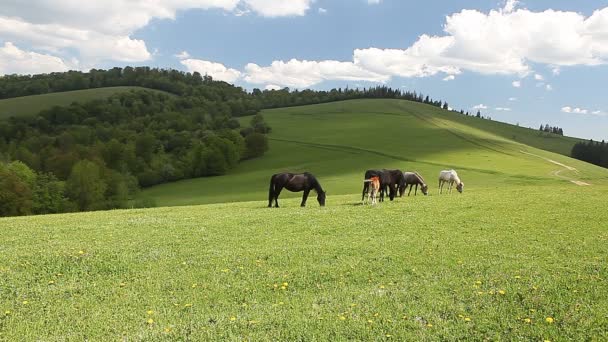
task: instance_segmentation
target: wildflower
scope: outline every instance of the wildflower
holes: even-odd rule
[[[236,317],[235,316],[231,316],[230,319],[230,321],[235,321],[236,319]]]
[[[521,279],[521,276],[517,275],[513,278],[517,279]]]
[[[524,321],[526,323],[531,323],[531,319],[529,318],[525,318]]]
[[[285,290],[288,288],[285,286],[281,286],[281,290]]]
[[[26,300],[25,299],[22,303],[23,305],[27,305],[29,302]]]
[[[51,280],[47,283],[50,285],[56,284],[55,283],[55,281]]]
[[[193,304],[189,303],[185,304],[184,303],[184,307],[192,307]]]
[[[477,294],[480,295],[484,294],[484,292],[482,291],[478,291]]]
[[[358,305],[354,303],[350,305],[352,306],[350,307],[354,307]]]
[[[279,305],[284,305],[284,302],[280,301],[282,302],[279,302]]]
[[[366,321],[369,323],[372,324],[373,322],[374,321],[370,319]]]
[[[170,327],[166,327],[165,329],[164,327],[164,332],[166,333],[170,333],[172,329]]]
[[[434,326],[430,323],[426,323],[428,324],[426,326],[430,328],[431,327],[432,327]]]
[[[475,282],[476,285],[481,285],[482,283],[482,282],[478,280],[478,281]]]
[[[81,255],[85,254],[86,253],[82,250],[81,250],[77,253]]]
[[[545,321],[550,324],[553,324],[554,323],[554,319],[551,317],[546,317]]]
[[[9,310],[7,310],[3,313],[7,316],[11,314],[11,311]]]
[[[197,283],[193,283],[195,284],[191,284],[193,285],[190,287],[195,288],[197,287]]]
[[[342,320],[346,320],[346,317],[344,316],[340,316],[339,319]]]
[[[380,289],[384,289],[386,287],[384,285],[380,285],[379,287]]]
[[[458,316],[459,318],[463,318],[465,317],[461,314],[459,314]]]
[[[287,282],[283,282],[282,285],[282,286],[287,287],[288,285],[288,283]]]
[[[118,284],[120,285],[118,286],[122,287],[126,286],[126,283],[122,282]]]
[[[499,290],[498,293],[502,295],[505,295],[506,291],[502,290]]]
[[[151,318],[150,317],[147,321],[147,325],[148,324],[150,325],[154,323],[154,320]]]
[[[154,313],[154,311],[152,310],[148,310],[147,313],[149,315],[153,315]]]
[[[470,317],[466,317],[463,319],[467,322],[470,322],[471,320],[471,318]]]
[[[55,275],[59,276],[63,276],[63,274],[62,273],[58,273]]]
[[[388,338],[391,338],[393,336],[389,334],[384,335]]]

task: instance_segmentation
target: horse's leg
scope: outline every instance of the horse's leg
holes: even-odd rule
[[[440,178],[439,182],[439,186],[438,188],[439,194],[442,194],[442,182]]]
[[[449,181],[449,192],[447,193],[451,194],[453,183],[453,181]]]
[[[362,202],[364,202],[365,196],[367,193],[368,195],[369,186],[369,182],[366,182],[364,181],[363,189],[362,194]]]
[[[279,209],[278,198],[283,188],[280,186],[276,188],[275,189],[275,198],[274,196],[275,202],[275,207]]]
[[[302,197],[301,207],[305,207],[305,206],[307,199],[308,196],[310,192],[309,188],[308,190],[304,190],[303,199]]]
[[[418,185],[416,182],[415,187],[415,196],[417,196],[417,191]]]

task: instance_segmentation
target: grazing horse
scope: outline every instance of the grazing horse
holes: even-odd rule
[[[412,188],[415,184],[415,197],[417,194],[417,190],[419,185],[421,186],[421,190],[424,195],[428,195],[428,187],[421,175],[416,172],[404,172],[405,186],[403,189],[399,188],[400,196],[401,197],[409,185],[410,189],[409,188],[408,196],[410,196]]]
[[[457,174],[455,170],[444,170],[440,172],[439,179],[439,193],[442,193],[443,186],[445,183],[449,183],[449,193],[451,193],[452,187],[455,182],[456,184],[456,188],[460,194],[463,192],[464,183],[460,179]]]
[[[378,176],[374,176],[369,179],[367,179],[363,182],[368,185],[368,200],[371,199],[371,204],[373,205],[377,204],[377,201],[378,193],[380,190],[380,179]],[[363,201],[363,205],[367,202]]]
[[[304,207],[310,191],[314,189],[317,194],[317,199],[320,205],[321,206],[325,206],[326,194],[317,179],[312,174],[305,172],[301,174],[285,173],[274,174],[270,179],[269,196],[269,200],[268,207],[272,207],[272,201],[275,200],[275,207],[279,207],[278,202],[278,198],[283,188],[284,188],[292,192],[297,192],[304,191],[301,204],[301,207]]]
[[[388,193],[391,201],[393,200],[396,195],[396,191],[397,187],[401,188],[404,186],[404,182],[403,173],[399,170],[388,170],[384,169],[382,170],[368,170],[365,172],[364,179],[371,179],[371,177],[378,177],[380,182],[380,202],[384,201],[385,193]],[[364,186],[362,192],[362,201],[363,201],[365,194],[368,193],[369,187],[370,182],[364,182]]]

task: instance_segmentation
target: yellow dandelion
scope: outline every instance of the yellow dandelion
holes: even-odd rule
[[[282,302],[279,302],[279,305],[284,305],[284,302],[280,301]]]
[[[150,317],[147,321],[147,325],[148,324],[150,325],[154,323],[154,320],[151,318]]]
[[[458,316],[459,318],[463,318],[465,317],[461,314],[459,314]]]
[[[342,320],[346,320],[346,317],[344,316],[340,316],[339,319]]]
[[[85,251],[81,250],[77,253],[81,255],[85,254]]]
[[[463,319],[467,322],[470,322],[471,320],[471,318],[470,317],[466,317]]]
[[[482,291],[478,291],[477,293],[478,295],[482,295],[485,293]]]
[[[521,276],[517,275],[513,277],[516,279],[521,279]]]
[[[391,338],[393,336],[391,334],[387,334],[385,335],[387,338]]]
[[[29,302],[26,300],[25,299],[22,303],[23,305],[27,305]]]
[[[62,273],[58,273],[55,275],[59,276],[63,276],[63,274]]]
[[[281,290],[286,290],[287,287],[285,286],[281,286]]]
[[[554,319],[551,317],[546,317],[545,321],[550,324],[554,323]]]
[[[236,319],[236,317],[235,316],[231,316],[230,319],[230,321],[235,321]]]
[[[551,342],[551,340],[544,340],[544,342]]]
[[[498,293],[502,295],[505,295],[506,291],[504,290],[499,290]]]
[[[538,290],[538,287],[536,286],[532,286],[533,291],[534,290]]]
[[[533,312],[537,312],[535,311],[537,310],[533,309],[528,310],[533,313]]]
[[[350,305],[352,306],[350,307],[354,307],[358,305],[354,303]]]
[[[55,283],[55,281],[51,280],[47,283],[50,285],[56,284]]]
[[[430,328],[431,327],[432,327],[434,326],[430,323],[426,323],[428,324],[426,326]]]
[[[188,304],[184,304],[184,307],[191,307],[194,305],[190,303],[186,303]]]
[[[11,311],[9,310],[7,310],[3,313],[7,316],[11,314]]]
[[[380,289],[384,289],[386,287],[384,285],[380,285],[379,287]]]
[[[190,287],[195,288],[197,287],[197,283],[193,283],[195,284],[191,284],[193,285]]]
[[[379,315],[379,313],[375,313],[374,316],[374,317],[378,317]]]
[[[164,329],[165,334],[166,333],[170,333],[172,331],[171,327],[167,327],[165,328]]]
[[[149,316],[150,315],[154,314],[154,311],[153,310],[149,310],[146,312]]]
[[[282,285],[283,286],[287,287],[288,285],[288,283],[287,282],[283,282]]]
[[[366,321],[371,324],[372,322],[373,324],[373,320],[370,319]]]
[[[122,282],[118,284],[120,285],[118,286],[122,287],[126,286],[126,283]]]
[[[525,318],[524,321],[526,323],[531,323],[531,319],[529,318]]]
[[[478,281],[475,282],[476,285],[481,285],[482,283],[482,282],[478,280]]]

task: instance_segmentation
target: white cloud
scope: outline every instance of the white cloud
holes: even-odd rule
[[[560,67],[554,66],[551,70],[553,75],[557,76],[558,75],[562,72],[561,71]]]
[[[327,13],[327,9],[323,8],[320,7],[318,10],[319,13],[321,14],[325,14]]]
[[[256,84],[275,84],[288,87],[303,88],[328,80],[366,81],[375,82],[384,82],[388,80],[389,76],[379,74],[365,69],[351,62],[342,62],[330,60],[320,61],[312,61],[291,59],[287,62],[279,61],[272,62],[270,66],[262,67],[254,63],[250,63],[245,66],[245,81]]]
[[[519,2],[518,0],[506,0],[505,3],[505,5],[503,9],[503,12],[508,13],[510,13],[514,11]]]
[[[279,90],[283,88],[277,85],[271,84],[269,84],[265,86],[265,90]]]
[[[192,72],[196,71],[203,75],[208,75],[217,80],[221,80],[229,83],[233,83],[241,77],[241,72],[235,69],[228,68],[222,64],[198,59],[186,59],[179,62],[186,67],[188,71]]]
[[[0,75],[11,74],[33,74],[46,73],[58,71],[66,71],[70,69],[66,63],[61,59],[57,57],[45,54],[41,54],[34,52],[22,50],[10,42],[5,42],[4,46],[0,46]]]
[[[544,77],[543,76],[539,74],[535,74],[534,76],[535,80],[539,81],[543,81],[544,79]]]
[[[484,109],[488,109],[488,107],[487,106],[483,104],[481,104],[474,106],[473,109],[477,109],[479,110]]]
[[[443,81],[450,81],[455,79],[455,76],[453,75],[448,75],[447,77],[443,78]]]
[[[547,84],[545,87],[546,90],[548,91],[552,91],[553,89],[552,85],[551,84]]]
[[[495,110],[500,111],[511,111],[511,108],[497,107],[496,106]]]
[[[585,109],[577,108],[579,107],[573,108],[569,106],[566,106],[561,108],[561,111],[565,113],[585,114],[589,114],[589,110]]]
[[[521,86],[521,81],[513,81],[512,84],[512,86],[516,88],[520,88]]]
[[[380,0],[367,0],[368,5],[369,4],[373,4],[371,5],[375,4],[378,4],[382,1]]]
[[[187,59],[191,57],[191,56],[188,52],[184,50],[185,51],[183,51],[179,53],[174,55],[176,57],[179,59]]]
[[[312,0],[291,0],[287,1],[283,0],[243,0],[244,3],[254,11],[263,16],[268,17],[297,16],[301,16],[305,15],[309,8]]]
[[[508,100],[513,102],[519,100],[515,97],[510,97]]]

